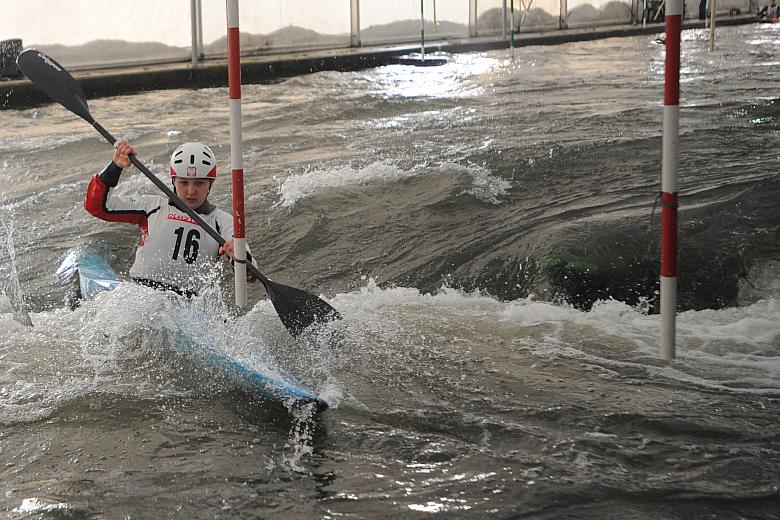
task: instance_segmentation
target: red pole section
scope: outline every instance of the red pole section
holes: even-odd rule
[[[679,160],[679,112],[680,46],[683,6],[683,0],[666,0],[666,41],[662,165],[661,199],[662,205],[662,216],[660,297],[661,327],[661,358],[670,359],[675,357],[676,316],[677,304],[677,283],[678,205],[677,176]]]
[[[242,308],[247,307],[246,272],[246,246],[243,179],[242,129],[241,98],[240,42],[238,0],[226,0],[227,20],[228,66],[230,123],[232,191],[234,228],[234,266],[236,305]]]

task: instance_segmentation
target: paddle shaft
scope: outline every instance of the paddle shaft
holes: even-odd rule
[[[133,155],[130,155],[130,159],[133,165],[138,169],[151,181],[180,209],[185,212],[196,222],[222,247],[227,241],[214,229],[196,212],[185,204],[172,190]],[[251,255],[247,252],[247,268],[268,290],[268,283],[271,281],[259,271],[251,262]],[[96,121],[93,118],[90,122],[97,131],[113,145],[117,140],[112,134]]]

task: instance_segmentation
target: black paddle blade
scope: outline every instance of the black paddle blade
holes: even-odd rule
[[[263,282],[269,297],[283,323],[293,336],[297,336],[310,326],[316,323],[324,323],[341,318],[340,314],[331,306],[319,297],[299,289],[276,283],[266,279]]]
[[[72,112],[90,123],[95,122],[90,113],[86,98],[80,85],[64,67],[45,54],[35,49],[26,49],[17,57],[17,66],[26,77],[40,90]]]

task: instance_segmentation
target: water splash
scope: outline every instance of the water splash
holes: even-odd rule
[[[463,189],[459,195],[470,195],[485,203],[498,205],[511,187],[511,183],[495,175],[486,167],[474,164],[464,165],[448,162],[444,162],[431,167],[424,165],[416,165],[407,170],[388,160],[381,160],[357,169],[349,165],[330,168],[322,170],[316,169],[287,177],[277,190],[280,197],[279,206],[286,208],[292,207],[300,200],[312,196],[325,189],[397,182],[409,178],[426,175],[455,176]]]
[[[485,203],[496,205],[501,204],[501,198],[506,195],[511,186],[511,183],[492,174],[490,170],[482,166],[476,165],[469,165],[464,172],[466,179],[464,182],[468,187],[461,193],[470,195]]]
[[[348,165],[322,170],[317,169],[303,173],[289,176],[278,189],[280,197],[279,205],[286,208],[292,207],[299,200],[311,196],[324,189],[368,184],[393,182],[415,175],[415,171],[405,171],[390,161],[376,161],[360,169],[356,169]]]
[[[2,295],[9,300],[13,313],[14,318],[20,323],[30,327],[33,325],[19,280],[16,255],[16,249],[14,243],[14,226],[15,222],[13,212],[6,207],[3,207],[0,213],[0,227],[3,232],[2,242],[9,260],[9,275],[2,291]]]
[[[71,504],[67,502],[59,502],[46,498],[30,497],[23,500],[21,505],[11,512],[21,514],[26,516],[40,518],[51,516],[52,517],[58,517],[62,516],[67,517],[71,517],[72,508]]]
[[[475,331],[488,324],[492,341],[503,341],[540,359],[555,362],[562,359],[577,360],[594,370],[617,373],[626,371],[644,374],[650,380],[658,379],[735,394],[776,396],[780,394],[778,379],[780,372],[780,327],[775,320],[779,302],[771,297],[745,307],[685,312],[678,315],[678,357],[672,363],[657,364],[659,317],[614,300],[600,301],[588,312],[570,306],[537,301],[532,298],[504,302],[478,292],[469,293],[445,287],[434,294],[425,294],[413,288],[394,287],[381,289],[371,279],[367,287],[351,293],[339,295],[333,300],[346,320],[351,323],[352,339],[361,347],[340,353],[353,358],[374,344],[388,345],[405,334],[419,346],[427,337],[435,337],[440,327],[453,328],[467,322]],[[398,371],[403,366],[393,366]]]
[[[302,406],[291,406],[289,409],[292,416],[293,420],[284,449],[282,456],[282,465],[290,471],[298,473],[309,474],[307,469],[301,464],[304,458],[313,454],[313,433],[316,427],[315,417],[316,411],[314,404],[307,404]]]

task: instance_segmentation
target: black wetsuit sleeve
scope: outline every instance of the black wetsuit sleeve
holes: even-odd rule
[[[98,175],[101,181],[108,187],[112,188],[117,186],[119,179],[123,169],[120,167],[112,160]]]

